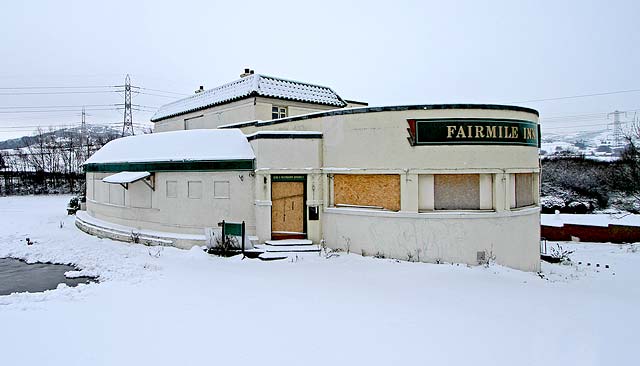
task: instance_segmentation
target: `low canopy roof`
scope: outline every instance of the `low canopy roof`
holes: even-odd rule
[[[123,163],[141,163],[210,161],[255,160],[255,155],[245,135],[238,129],[205,129],[199,130],[175,131],[141,135],[125,137],[111,141],[90,157],[84,164],[91,165]]]
[[[102,179],[103,182],[108,183],[117,184],[121,184],[132,183],[150,176],[150,173],[145,171],[137,172],[122,171],[124,172],[117,173],[106,177]]]

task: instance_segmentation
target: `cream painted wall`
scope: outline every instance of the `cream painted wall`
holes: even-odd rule
[[[150,194],[152,205],[145,209],[144,205],[151,189],[140,181],[129,185],[129,189],[125,194],[125,205],[110,204],[108,196],[104,192],[109,192],[110,187],[121,186],[101,182],[102,178],[113,173],[87,173],[87,179],[94,181],[96,192],[103,192],[93,199],[87,198],[87,211],[94,217],[134,228],[192,234],[203,234],[204,227],[217,227],[217,223],[223,220],[240,222],[246,220],[247,232],[252,236],[256,231],[254,207],[253,209],[255,179],[246,171],[236,172],[156,172],[155,190]],[[202,181],[202,199],[195,199],[186,197],[188,181]],[[214,198],[214,181],[229,182],[229,199]],[[166,181],[177,181],[177,198],[168,198],[166,194]]]
[[[222,125],[240,122],[259,120],[272,120],[272,107],[274,105],[287,107],[288,112],[288,116],[293,116],[338,108],[337,107],[272,98],[258,97],[250,97],[248,98],[203,110],[169,118],[155,123],[154,132],[162,132],[189,129],[203,129],[207,128],[212,129]]]
[[[216,128],[221,125],[243,121],[249,121],[256,120],[255,107],[255,98],[248,98],[219,106],[174,117],[164,120],[155,123],[154,132],[163,132],[176,130],[193,129]]]
[[[298,101],[293,101],[273,98],[257,97],[256,101],[255,119],[264,121],[272,119],[272,106],[282,106],[287,107],[287,113],[289,117],[294,116],[316,112],[335,109],[340,109],[337,107],[310,103],[306,103]]]
[[[534,147],[519,146],[465,145],[411,146],[408,142],[407,119],[450,118],[507,118],[528,120],[538,123],[537,115],[525,112],[490,110],[432,110],[394,111],[339,115],[242,128],[245,133],[267,130],[277,131],[304,130],[323,132],[322,159],[323,204],[321,232],[328,246],[334,248],[343,248],[348,240],[351,251],[358,253],[363,251],[370,255],[380,252],[391,258],[406,259],[409,252],[415,257],[420,250],[422,261],[443,261],[477,264],[477,251],[485,251],[499,263],[512,267],[530,271],[539,271],[539,211],[538,207],[511,211],[511,174],[519,172],[539,172],[538,149]],[[331,208],[332,180],[327,176],[333,173],[392,173],[401,175],[401,212],[383,212],[363,209]],[[418,213],[419,208],[433,209],[433,174],[465,173],[480,174],[480,208],[494,212],[434,212]],[[263,169],[275,164],[282,166],[287,159],[294,159],[285,147],[266,147],[255,152],[259,159],[267,151],[275,152],[259,166]]]
[[[533,208],[515,213],[503,214],[492,212],[464,213],[443,213],[407,214],[391,212],[373,212],[365,210],[334,208],[327,208],[324,213],[323,234],[329,247],[347,250],[357,254],[373,255],[380,254],[390,258],[407,259],[410,253],[414,261],[419,257],[421,262],[437,262],[464,263],[477,266],[477,251],[486,251],[488,257],[494,256],[497,263],[527,271],[540,271],[539,246],[540,229],[539,222],[539,209]]]
[[[492,145],[455,145],[411,146],[408,142],[407,119],[450,118],[510,118],[538,122],[538,117],[534,114],[516,111],[486,110],[479,109],[459,110],[427,110],[389,111],[339,115],[273,124],[243,127],[245,134],[263,130],[306,130],[323,132],[324,167],[347,168],[431,170],[445,170],[451,172],[462,170],[504,169],[538,169],[538,151],[537,147]]]
[[[323,203],[321,168],[322,160],[322,139],[275,139],[261,138],[250,141],[256,155],[256,183],[255,194],[257,233],[259,240],[263,241],[271,239],[271,175],[278,174],[307,175],[306,193],[307,199],[305,210],[309,207],[321,207]],[[321,221],[310,221],[307,214],[307,237],[314,242],[318,242],[322,239]]]

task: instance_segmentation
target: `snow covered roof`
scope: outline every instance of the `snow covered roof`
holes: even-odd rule
[[[128,183],[132,183],[150,176],[150,173],[145,171],[135,172],[124,171],[106,177],[101,180],[106,183],[123,184]]]
[[[215,106],[251,96],[260,96],[299,101],[339,107],[346,107],[346,102],[329,87],[294,81],[257,74],[252,74],[232,82],[196,94],[162,106],[158,110],[150,120],[154,122],[171,117]]]
[[[90,157],[84,164],[135,163],[160,162],[211,161],[236,160],[255,160],[255,155],[245,135],[238,129],[206,129],[201,130],[174,131],[125,137],[111,141]]]

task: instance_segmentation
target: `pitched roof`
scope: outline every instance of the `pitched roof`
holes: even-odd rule
[[[238,129],[221,130],[217,129],[183,130],[125,137],[114,140],[108,143],[95,153],[84,163],[85,165],[98,164],[127,163],[165,162],[205,161],[246,160],[256,159],[254,153],[245,135]]]
[[[346,102],[329,87],[322,86],[257,74],[253,74],[234,81],[161,106],[151,119],[152,122],[204,109],[251,96],[261,96],[341,107],[346,106]]]

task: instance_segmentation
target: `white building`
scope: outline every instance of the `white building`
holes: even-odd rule
[[[247,222],[247,230],[261,242],[271,239],[304,238],[355,253],[432,262],[455,262],[475,264],[491,259],[508,266],[529,271],[539,271],[539,213],[538,112],[529,108],[495,105],[423,105],[367,107],[362,103],[344,101],[330,88],[264,76],[247,72],[241,79],[161,107],[153,118],[156,134],[122,138],[108,144],[87,161],[87,211],[78,215],[78,226],[90,232],[126,240],[135,229],[150,242],[186,247],[202,243],[204,228],[215,227],[222,220]]]

